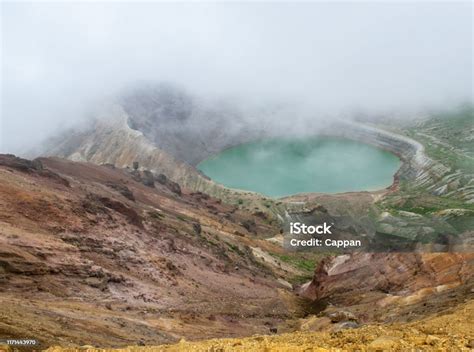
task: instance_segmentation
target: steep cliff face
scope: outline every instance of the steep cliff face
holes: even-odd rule
[[[430,290],[434,292],[440,292],[448,288],[452,288],[462,285],[473,284],[473,277],[474,253],[356,253],[333,257],[329,257],[319,264],[315,271],[315,277],[303,290],[303,294],[313,299],[319,299],[333,297],[339,293],[349,296],[355,292],[379,291],[385,295],[384,300],[402,300],[415,302],[415,295],[423,289],[428,296]]]
[[[169,85],[146,86],[125,94],[119,99],[118,103],[122,108],[127,117],[128,126],[132,129],[140,132],[154,145],[179,160],[194,166],[204,159],[224,149],[257,137],[259,132],[242,122],[243,117],[241,112],[236,107],[220,102],[211,103],[190,95],[184,91]]]
[[[434,137],[419,131],[415,136],[421,136],[429,140],[430,149],[439,145],[446,151],[443,160],[435,160],[428,156],[423,145],[417,141],[405,136],[366,125],[345,122],[340,128],[335,128],[331,134],[361,141],[389,151],[399,156],[403,163],[396,175],[397,179],[409,181],[412,188],[424,189],[434,194],[439,195],[449,194],[449,196],[459,198],[469,203],[474,203],[474,195],[469,181],[472,177],[472,170],[461,170],[450,166],[453,160],[464,159],[468,162],[473,162],[470,149],[462,150],[457,149],[448,143],[439,141]],[[459,135],[459,126],[449,126],[445,124],[446,134],[454,133]],[[434,121],[430,123],[424,122],[431,129],[441,128],[436,126],[439,122]],[[469,146],[467,136],[464,143]],[[456,154],[450,156],[450,152]],[[452,124],[456,124],[455,120]]]
[[[129,116],[119,104],[106,106],[95,120],[91,122],[92,126],[85,130],[75,130],[55,138],[48,142],[42,155],[63,157],[76,161],[87,161],[99,164],[112,164],[120,168],[131,167],[134,162],[138,162],[139,168],[150,170],[158,174],[162,173],[184,187],[214,195],[220,195],[224,193],[224,187],[220,186],[203,175],[196,169],[184,160],[179,160],[169,153],[158,147],[141,132],[129,127]],[[181,140],[175,140],[174,146],[189,147],[186,151],[193,155],[193,150],[199,150],[192,146],[194,139],[188,137]],[[156,130],[160,130],[159,126]]]
[[[474,253],[359,253],[326,258],[317,266],[313,280],[301,287],[301,294],[311,299],[331,303],[322,315],[329,316],[342,310],[359,322],[379,322],[410,321],[442,310],[474,298]]]
[[[449,169],[440,164],[438,164],[426,156],[424,147],[418,142],[410,138],[391,132],[382,130],[372,126],[348,122],[344,122],[329,133],[341,136],[345,138],[361,141],[391,152],[399,157],[403,163],[401,169],[397,172],[397,177],[412,181],[417,185],[424,185],[431,184],[448,172]]]

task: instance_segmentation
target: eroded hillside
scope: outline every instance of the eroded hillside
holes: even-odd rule
[[[267,253],[281,253],[280,246],[264,240],[265,236],[275,235],[280,229],[263,217],[256,217],[204,194],[182,189],[163,175],[51,158],[30,161],[3,154],[0,159],[0,240],[1,244],[0,331],[2,337],[21,338],[27,336],[37,339],[43,344],[117,346],[133,344],[156,344],[175,341],[183,337],[194,339],[223,336],[241,336],[264,333],[300,313],[294,298],[290,298],[291,285],[285,280],[303,273],[296,267],[290,266]],[[271,262],[264,262],[263,256],[271,257]]]

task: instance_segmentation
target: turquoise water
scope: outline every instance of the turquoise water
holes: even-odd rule
[[[203,161],[197,166],[203,173],[215,181],[231,188],[253,191],[269,196],[278,197],[307,192],[336,193],[342,192],[380,189],[389,186],[393,181],[393,176],[400,165],[400,161],[395,155],[369,145],[349,140],[329,137],[312,137],[299,139],[272,139],[244,144],[223,151],[219,154]]]

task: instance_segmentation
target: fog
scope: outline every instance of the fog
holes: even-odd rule
[[[311,119],[327,119],[353,111],[365,111],[374,114],[385,111],[414,111],[430,107],[445,107],[472,100],[472,2],[375,2],[234,3],[171,3],[167,2],[123,3],[1,3],[2,22],[0,152],[21,152],[61,129],[82,120],[95,103],[141,81],[173,82],[198,96],[231,99],[239,103],[253,104],[280,103],[304,107]]]

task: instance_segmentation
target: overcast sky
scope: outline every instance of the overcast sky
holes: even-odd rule
[[[80,119],[91,102],[139,80],[151,80],[176,82],[202,95],[215,96],[239,96],[257,101],[276,100],[299,101],[321,111],[337,111],[355,108],[369,110],[448,105],[472,98],[472,2],[375,2],[256,3],[92,3],[2,3],[1,25],[2,35],[2,83],[0,152],[16,152],[26,145],[36,142],[58,127]]]

